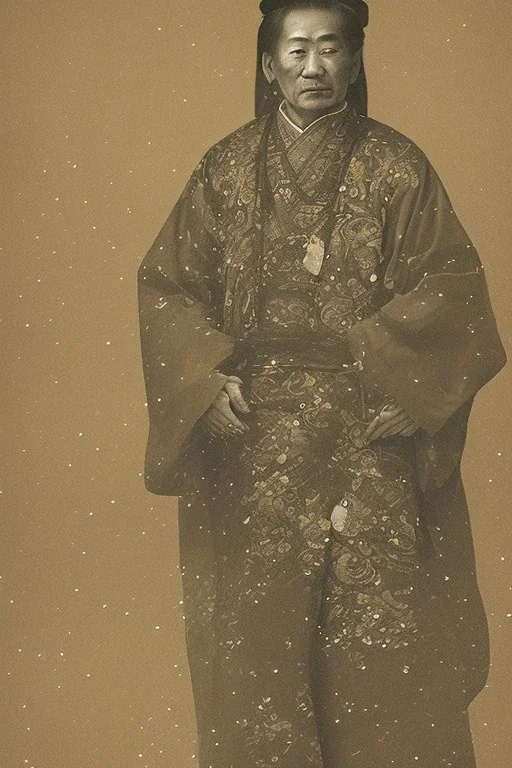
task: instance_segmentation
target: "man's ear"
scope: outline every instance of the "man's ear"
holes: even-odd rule
[[[273,63],[272,58],[270,54],[265,51],[262,56],[262,68],[266,78],[269,83],[272,83],[275,79],[275,75],[273,71]]]
[[[362,65],[362,49],[360,49],[355,55],[352,62],[350,76],[350,84],[354,83],[359,75]]]

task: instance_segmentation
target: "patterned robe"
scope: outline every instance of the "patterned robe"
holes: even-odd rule
[[[197,715],[200,768],[405,768],[409,766],[468,768],[475,765],[466,708],[485,683],[489,665],[487,625],[477,584],[470,523],[459,469],[473,397],[505,364],[480,259],[455,215],[440,180],[420,148],[396,130],[347,109],[319,119],[300,136],[278,111],[243,126],[208,150],[139,269],[140,328],[150,425],[145,464],[145,487],[152,493],[179,496],[180,549],[188,655]],[[243,417],[250,428],[243,436],[224,439],[206,434],[199,421],[231,373],[240,377],[251,413]],[[393,436],[365,444],[362,434],[381,408],[394,398],[421,427],[412,437]]]

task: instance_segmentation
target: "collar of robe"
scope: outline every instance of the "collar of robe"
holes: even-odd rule
[[[327,113],[314,120],[304,128],[302,128],[295,123],[289,116],[286,109],[286,102],[284,99],[279,106],[279,112],[284,118],[299,134],[303,134],[324,119],[341,113],[346,110],[348,105],[346,101],[344,103],[342,107]]]
[[[272,205],[272,191],[268,177],[266,166],[270,135],[277,118],[279,111],[287,117],[281,110],[273,110],[266,118],[255,160],[255,188],[256,192],[255,209],[257,215],[256,222],[256,228],[263,231],[263,219],[265,207]],[[361,125],[354,108],[346,106],[319,118],[314,123],[338,115],[343,114],[340,128],[346,129],[347,124],[353,123],[353,129],[349,147],[346,158],[341,170],[338,187],[338,196],[342,191],[343,183],[347,173],[350,162],[354,154],[357,144],[361,137]],[[333,200],[332,211],[334,225],[334,217],[337,211],[336,200]],[[305,129],[301,131],[303,133],[313,126],[313,123]],[[292,123],[297,130],[302,130],[297,127]]]
[[[265,241],[265,224],[268,213],[273,203],[273,193],[267,171],[267,157],[271,132],[277,118],[278,110],[273,110],[266,119],[255,160],[255,199],[254,206],[256,235],[255,252],[258,272],[254,302],[257,307],[262,277],[262,257]],[[354,107],[346,109],[340,109],[337,113],[345,113],[342,122],[344,130],[347,123],[353,120],[353,130],[348,137],[350,142],[345,160],[342,166],[336,192],[329,206],[329,217],[325,229],[325,242],[322,242],[322,253],[331,240],[337,217],[343,205],[345,182],[349,166],[358,144],[362,137],[360,121]],[[255,331],[258,324],[256,311],[256,325],[251,332]],[[330,112],[325,118],[334,114]],[[311,243],[314,248],[316,243]]]

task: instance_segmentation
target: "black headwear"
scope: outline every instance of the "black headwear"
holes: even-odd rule
[[[369,10],[367,4],[362,0],[336,0],[339,4],[344,6],[358,15],[362,27],[366,27],[368,25],[369,17]],[[264,16],[276,10],[294,5],[294,0],[261,0],[259,7],[261,12]]]
[[[255,93],[255,111],[257,118],[271,111],[282,99],[279,89],[269,85],[262,68],[263,42],[261,32],[262,26],[258,35]],[[356,110],[359,114],[367,115],[368,108],[367,85],[363,63],[357,79],[348,89],[347,100]],[[364,0],[335,0],[336,3],[357,15],[362,28],[368,26],[369,16],[368,6]],[[259,8],[264,17],[282,8],[292,8],[297,0],[261,0]]]

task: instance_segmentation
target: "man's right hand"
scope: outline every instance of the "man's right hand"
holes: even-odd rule
[[[215,436],[227,437],[244,434],[250,428],[238,418],[237,414],[242,415],[251,412],[242,395],[240,388],[243,382],[237,376],[229,376],[228,380],[208,410],[204,413],[200,420],[202,427]]]

